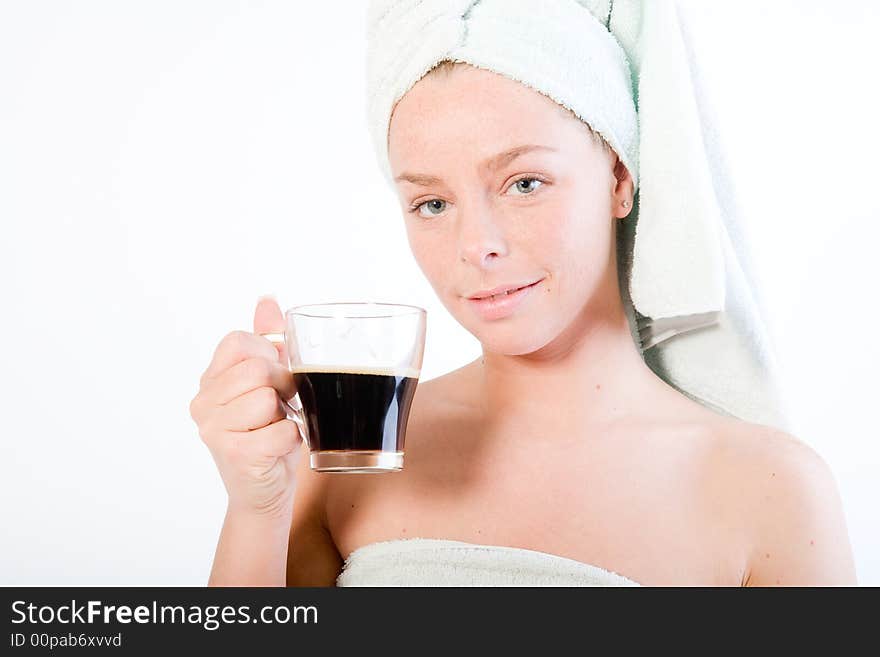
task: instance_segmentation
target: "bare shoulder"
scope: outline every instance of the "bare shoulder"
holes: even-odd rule
[[[436,440],[439,434],[445,433],[444,429],[454,427],[474,416],[478,409],[477,396],[473,393],[474,371],[470,364],[418,384],[411,408],[407,428],[407,444],[413,444],[425,438]]]
[[[738,496],[748,553],[745,585],[780,585],[803,586],[856,584],[855,568],[842,503],[834,475],[827,463],[812,447],[796,437],[772,427],[725,419],[715,441],[719,458],[716,463],[726,470],[719,475],[730,483],[729,490]]]
[[[732,418],[722,418],[713,428],[714,446],[717,451],[729,459],[728,464],[735,465],[737,477],[746,478],[753,484],[792,470],[819,470],[828,468],[821,456],[809,445],[791,434],[769,426],[752,423]]]
[[[419,382],[417,390],[423,390],[425,394],[430,400],[463,406],[472,405],[474,401],[473,396],[474,386],[477,377],[476,360],[444,374],[429,380]]]

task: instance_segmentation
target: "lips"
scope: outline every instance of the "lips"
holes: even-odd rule
[[[500,297],[508,296],[514,293],[519,290],[523,289],[529,285],[516,288],[506,291],[506,292],[488,296],[472,297],[472,299],[477,300],[494,300]]]
[[[471,300],[480,300],[501,297],[511,294],[535,284],[537,281],[533,281],[512,287],[504,286],[499,286],[490,290],[479,292],[467,298]]]
[[[467,301],[470,308],[485,321],[499,320],[514,314],[516,310],[534,290],[539,281],[519,288],[515,288],[507,292],[499,292],[486,298],[468,298]]]

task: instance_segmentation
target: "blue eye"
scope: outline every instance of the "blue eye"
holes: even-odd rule
[[[535,189],[543,184],[543,182],[535,178],[530,178],[522,178],[513,183],[508,189],[508,193],[511,190],[517,190],[517,193],[512,195],[527,195],[532,193]]]
[[[425,218],[439,215],[445,208],[447,202],[440,199],[433,199],[411,207],[410,211],[418,211],[419,215]],[[428,208],[428,213],[427,215],[422,212],[422,208]]]
[[[417,212],[421,217],[426,218],[436,217],[443,213],[447,206],[447,202],[441,199],[432,199],[409,206],[409,212]],[[524,196],[532,194],[537,188],[545,184],[542,180],[532,177],[524,177],[516,181],[507,189],[506,193],[514,195]]]

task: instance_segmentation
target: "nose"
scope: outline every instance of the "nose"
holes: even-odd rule
[[[458,247],[461,260],[482,269],[489,263],[507,254],[507,246],[502,226],[493,212],[492,208],[486,202],[472,202],[461,208],[459,215],[458,236]]]

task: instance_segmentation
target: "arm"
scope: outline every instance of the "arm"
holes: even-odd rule
[[[260,515],[228,507],[218,543],[208,586],[284,586],[288,531],[290,524],[290,515],[281,513]]]
[[[747,586],[855,586],[857,582],[854,562],[840,496],[831,470],[821,457],[809,446],[785,434],[775,433],[767,438],[767,446],[753,463],[754,489],[753,512],[756,523],[748,561],[749,565],[745,581]]]
[[[304,444],[296,457],[296,491],[291,503],[270,513],[260,514],[228,507],[209,581],[209,586],[238,586],[333,585],[343,563],[322,521],[325,480],[320,473],[312,472],[309,466],[309,450]]]
[[[293,494],[289,495],[289,500],[261,513],[249,508],[239,508],[229,503],[217,546],[208,586],[285,586],[287,552],[292,512],[301,483],[297,482]],[[308,462],[309,452],[304,443],[299,450],[288,457],[287,463]]]

